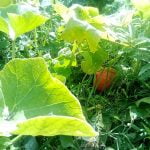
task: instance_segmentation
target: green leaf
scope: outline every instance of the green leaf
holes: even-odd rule
[[[86,51],[82,53],[82,54],[84,58],[84,59],[81,64],[82,69],[85,73],[89,74],[93,74],[97,72],[105,61],[107,60],[108,56],[107,52],[104,51],[100,49],[99,50],[94,53],[93,53]]]
[[[14,40],[14,39],[23,34],[27,32],[32,31],[32,30],[46,22],[48,18],[39,14],[37,10],[36,12],[36,9],[26,4],[27,5],[15,4],[17,5],[11,5],[7,7],[3,8],[0,8],[0,17],[1,15],[0,22],[0,31],[2,31],[9,35],[8,36]],[[5,29],[4,27],[5,24]]]
[[[85,38],[85,31],[86,25],[83,25],[85,24],[81,21],[77,19],[73,18],[71,18],[68,22],[65,27],[65,29],[62,34],[63,39],[64,39],[70,42],[73,42],[77,40],[78,42],[82,42]]]
[[[75,54],[68,48],[64,48],[62,49],[58,52],[58,56],[57,59],[59,63],[60,66],[64,67],[73,66],[77,66]]]
[[[76,18],[83,20],[86,20],[92,17],[98,16],[99,14],[99,12],[97,8],[91,7],[86,7],[85,5],[85,7],[78,4],[76,4],[72,5],[69,9],[70,13],[75,14],[73,15],[77,17]]]
[[[89,19],[88,22],[89,23],[96,28],[100,30],[105,31],[104,29],[105,23],[105,18],[101,15],[94,17]]]
[[[86,20],[99,15],[99,12],[97,8],[91,7],[85,7],[78,4],[75,4],[73,5],[69,8],[68,8],[65,6],[61,4],[57,4],[53,5],[55,11],[63,18],[66,23],[70,18],[72,16],[76,17],[78,19],[82,20]]]
[[[150,97],[144,97],[146,98],[142,98],[142,99],[137,101],[136,104],[138,107],[141,103],[145,103],[150,104]]]
[[[147,80],[150,78],[150,64],[149,63],[141,67],[141,69],[138,75],[140,80],[146,81]],[[140,56],[141,58],[141,55]]]
[[[85,136],[96,136],[97,134],[93,129],[86,121],[83,115],[81,107],[79,101],[72,94],[63,83],[58,80],[51,75],[43,58],[32,58],[30,59],[15,59],[10,61],[4,68],[0,73],[0,133],[3,135],[13,134],[38,136],[39,135],[47,136],[62,135]]]
[[[66,82],[66,78],[64,76],[60,75],[59,75],[56,73],[52,73],[52,76],[56,78],[61,81],[61,82],[65,84]]]
[[[52,72],[56,73],[58,75],[65,76],[66,78],[70,76],[71,72],[71,67],[74,66],[74,67],[77,66],[76,58],[74,53],[72,53],[74,52],[69,49],[71,48],[65,48],[61,49],[58,53],[58,57],[52,60],[52,62],[51,66]],[[58,77],[58,79],[60,79],[57,75],[56,78]],[[60,80],[63,81],[65,80]]]
[[[67,22],[68,21],[70,16],[67,15],[67,14],[69,10],[67,7],[59,3],[55,4],[54,3],[53,7],[56,12]]]
[[[10,139],[6,137],[0,137],[0,148],[1,150],[5,150],[8,145],[10,141]]]
[[[70,18],[70,19],[66,25],[64,31],[63,30],[62,35],[63,39],[64,39],[70,42],[78,41],[80,43],[85,41],[83,40],[86,40],[89,46],[91,52],[96,52],[98,48],[98,44],[100,41],[100,39],[104,39],[112,41],[114,41],[114,39],[105,32],[102,32],[94,27],[88,23],[75,18]]]
[[[130,109],[130,114],[131,120],[134,120],[138,118],[138,117],[141,118],[145,118],[150,117],[150,112],[149,107],[144,107],[146,106],[142,107],[138,107],[135,105],[133,105],[129,107]]]
[[[60,136],[60,140],[62,148],[64,149],[72,147],[72,148],[76,148],[74,145],[73,139],[74,140],[72,137],[68,136]]]
[[[63,39],[68,41],[71,42],[78,41],[76,42],[83,43],[85,40],[88,44],[91,52],[96,52],[98,47],[98,43],[100,42],[100,39],[103,39],[115,42],[115,39],[105,30],[104,29],[105,21],[104,16],[99,15],[99,12],[97,8],[91,7],[87,7],[76,4],[72,5],[70,8],[64,7],[66,6],[59,4],[55,4],[54,7],[55,11],[63,18],[65,22],[65,26],[63,31],[62,32],[62,37]]]
[[[33,13],[34,12],[26,12],[26,13],[22,15],[12,14],[9,13],[8,16],[11,27],[12,27],[15,34],[15,38],[18,37],[23,34],[27,32],[31,31],[42,24],[45,23],[46,19],[47,21],[47,18],[41,15]]]
[[[0,18],[0,31],[5,32],[3,33],[9,34],[9,30],[7,22],[1,17]]]

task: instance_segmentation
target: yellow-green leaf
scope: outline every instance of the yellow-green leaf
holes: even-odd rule
[[[40,135],[47,136],[62,135],[85,136],[96,136],[97,134],[94,130],[86,121],[84,116],[82,112],[81,105],[77,99],[68,89],[62,82],[57,79],[53,77],[49,71],[44,59],[40,58],[31,58],[29,59],[15,59],[10,61],[4,68],[0,73],[0,135],[16,134],[23,135],[29,135],[36,136]]]

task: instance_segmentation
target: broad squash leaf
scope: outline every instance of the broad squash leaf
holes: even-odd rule
[[[82,42],[85,38],[85,30],[86,26],[83,21],[79,20],[75,18],[71,18],[71,20],[70,18],[67,24],[66,23],[65,29],[62,34],[63,39],[64,39],[70,42],[73,42],[77,40],[78,42]]]
[[[98,47],[98,42],[99,44],[100,39],[103,39],[115,42],[117,40],[105,30],[104,26],[106,25],[106,21],[104,16],[100,15],[98,9],[93,7],[87,7],[76,4],[72,5],[70,8],[64,7],[66,6],[59,4],[55,4],[54,7],[55,11],[63,18],[65,22],[64,29],[62,32],[62,38],[67,41],[72,42],[76,41],[81,43],[82,42],[87,41],[91,52],[96,52]]]
[[[53,6],[55,11],[63,18],[66,23],[67,23],[68,20],[72,17],[76,17],[78,19],[83,20],[87,20],[91,18],[99,15],[99,12],[97,8],[91,7],[85,7],[78,4],[75,4],[73,5],[69,8],[68,8],[65,6],[61,4],[54,4]]]
[[[13,29],[13,30],[15,33],[15,38],[27,32],[31,31],[36,28],[36,27],[42,25],[40,24],[46,23],[44,22],[48,19],[47,18],[39,14],[38,14],[31,12],[26,12],[26,13],[22,15],[12,14],[8,14],[10,24]]]
[[[76,4],[72,5],[69,9],[70,13],[71,11],[73,15],[74,14],[75,17],[81,20],[86,20],[99,15],[99,12],[97,8],[91,7],[86,7],[85,5],[85,7],[78,4]]]
[[[13,134],[38,136],[39,135],[48,136],[61,135],[84,136],[96,136],[97,134],[93,129],[86,121],[83,115],[81,107],[79,101],[72,94],[63,83],[58,80],[51,75],[43,58],[32,58],[30,59],[15,59],[10,61],[4,68],[0,73],[0,134],[3,135]]]
[[[15,5],[11,5],[7,7],[3,8],[0,8],[0,24],[2,24],[2,26],[0,26],[0,31],[2,31],[6,33],[10,38],[14,40],[14,39],[23,34],[27,32],[31,31],[42,24],[46,22],[48,18],[39,14],[37,10],[26,4],[22,5],[17,4]],[[4,27],[4,23],[5,25],[5,30]]]
[[[112,41],[116,41],[111,36],[106,33],[108,32],[102,32],[94,27],[88,23],[84,21],[74,18],[70,18],[70,19],[66,25],[64,31],[63,30],[62,35],[63,39],[64,39],[70,42],[78,41],[79,42],[84,42],[84,40],[86,40],[89,46],[91,52],[93,52],[93,53],[97,51],[98,47],[98,42],[99,44],[100,39],[104,39]]]

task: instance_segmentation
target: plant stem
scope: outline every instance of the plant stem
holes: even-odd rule
[[[15,58],[16,54],[15,44],[15,40],[13,40],[12,43],[12,59]]]
[[[20,140],[20,137],[21,139],[23,135],[19,135],[17,136],[11,140],[9,144],[8,143],[8,147],[9,147],[14,144],[19,140]]]
[[[37,37],[37,32],[35,28],[34,33],[34,38],[35,50],[37,52],[38,56],[40,55],[40,51],[38,50]]]

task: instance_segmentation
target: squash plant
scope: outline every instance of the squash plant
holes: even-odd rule
[[[0,136],[8,136],[13,134],[18,135],[29,135],[36,136],[40,135],[47,136],[61,135],[82,136],[96,136],[97,134],[94,130],[86,121],[84,116],[79,102],[75,96],[70,92],[64,84],[52,76],[48,69],[44,59],[40,58],[32,58],[28,59],[14,59],[7,63],[4,68],[0,73]]]
[[[81,63],[81,67],[84,72],[88,74],[92,74],[99,70],[104,62],[108,59],[108,55],[106,51],[102,49],[99,43],[101,39],[117,43],[117,38],[113,35],[116,35],[112,32],[110,32],[106,29],[107,25],[107,21],[105,16],[100,15],[98,9],[93,7],[86,7],[76,4],[73,5],[69,8],[68,8],[61,4],[55,4],[54,7],[55,11],[62,17],[64,22],[62,26],[58,29],[61,34],[62,39],[63,39],[71,43],[76,43],[76,47],[75,54],[79,54],[83,56],[84,59],[83,59]]]

